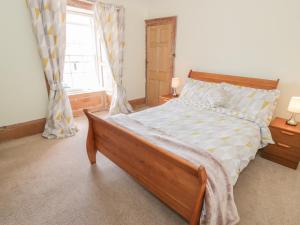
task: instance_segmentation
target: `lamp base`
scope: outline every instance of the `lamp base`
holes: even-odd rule
[[[176,88],[173,88],[173,92],[172,95],[173,97],[177,97],[178,95],[176,91]]]
[[[296,126],[299,124],[294,120],[288,120],[287,119],[286,124],[292,126]]]
[[[292,126],[297,126],[298,123],[295,119],[295,113],[293,113],[290,119],[286,121],[286,124]]]

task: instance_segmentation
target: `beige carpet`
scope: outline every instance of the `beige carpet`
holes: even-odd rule
[[[180,225],[187,224],[184,220],[145,190],[119,168],[101,155],[97,155],[97,166],[90,167],[85,151],[85,139],[87,123],[84,117],[77,120],[80,130],[77,136],[62,140],[46,140],[37,135],[0,144],[0,225],[7,225],[70,225]],[[235,188],[235,198],[241,219],[240,225],[300,225],[300,169],[295,171],[263,159],[258,156],[241,175]]]

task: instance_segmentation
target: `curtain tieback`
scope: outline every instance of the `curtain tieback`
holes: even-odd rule
[[[50,86],[50,90],[55,91],[59,90],[63,90],[64,88],[62,84],[51,84]]]

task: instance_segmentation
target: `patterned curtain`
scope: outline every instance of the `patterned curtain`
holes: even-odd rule
[[[94,8],[96,25],[96,33],[98,37],[98,41],[103,41],[104,43],[105,49],[103,49],[108,57],[108,59],[113,78],[112,97],[109,111],[111,115],[121,113],[127,114],[134,111],[129,103],[128,103],[125,89],[122,83],[123,71],[123,66],[124,44],[125,46],[124,37],[124,30],[125,26],[124,15],[125,11],[123,7],[116,6],[109,4],[102,3],[97,1]]]
[[[67,95],[62,85],[65,53],[65,43],[66,27],[65,23],[66,13],[66,0],[27,0],[28,8],[29,8],[32,19],[33,28],[38,44],[43,67],[50,89],[47,119],[43,136],[50,139],[55,138],[62,138],[75,135],[77,131],[77,128],[74,122],[70,103]]]

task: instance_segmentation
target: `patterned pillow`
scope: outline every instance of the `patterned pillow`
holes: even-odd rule
[[[204,84],[208,82],[202,83],[202,81],[196,80],[189,78],[187,78],[185,82],[185,84],[180,94],[180,97],[183,98],[183,97],[186,98],[191,97],[196,92],[198,87],[200,86],[198,85],[206,85]]]
[[[261,126],[269,126],[270,123],[277,104],[280,93],[280,91],[276,89],[274,90],[268,90],[251,88],[234,85],[226,83],[222,83],[222,87],[229,93],[229,98],[225,106],[225,107],[234,111],[248,115],[248,118],[252,118],[253,122],[255,122]]]
[[[225,105],[228,98],[227,97],[226,91],[224,89],[221,85],[221,84],[214,83],[201,81],[188,78],[184,87],[180,95],[180,99],[195,105],[202,105],[210,107],[218,107],[223,106]]]
[[[228,94],[221,85],[215,85],[217,86],[213,86],[207,91],[206,96],[206,98],[207,102],[210,107],[224,107],[226,104],[229,98]]]

